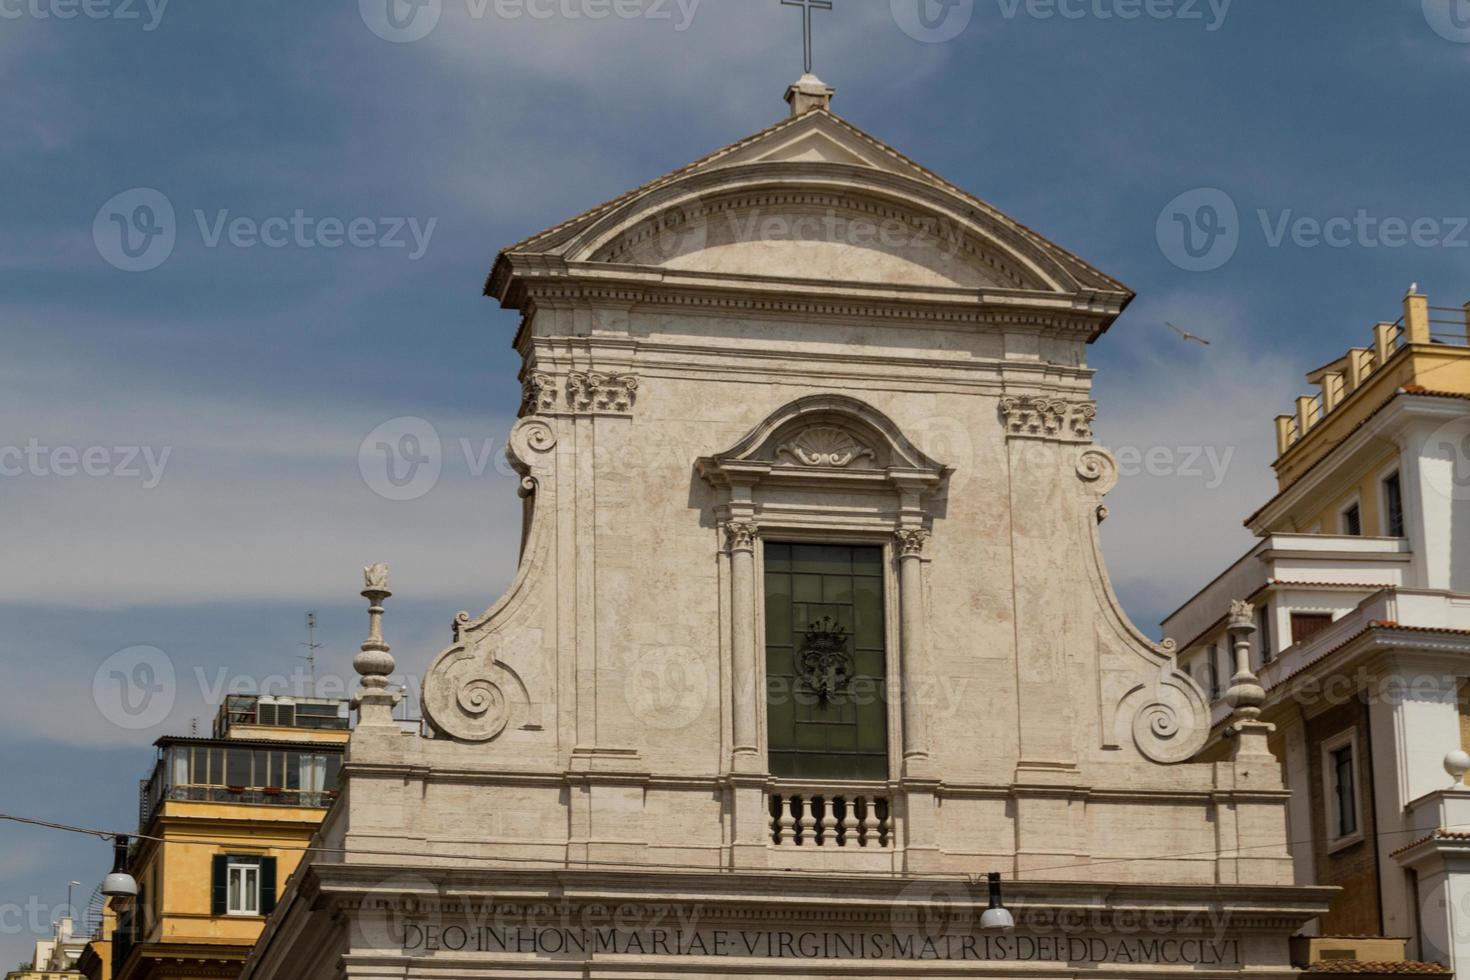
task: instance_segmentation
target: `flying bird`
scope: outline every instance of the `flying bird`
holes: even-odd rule
[[[1197,343],[1206,346],[1211,346],[1211,341],[1191,333],[1182,329],[1171,322],[1166,321],[1166,325],[1179,336],[1183,340]]]

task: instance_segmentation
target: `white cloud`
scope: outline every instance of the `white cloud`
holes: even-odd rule
[[[1104,552],[1112,578],[1145,631],[1155,635],[1159,619],[1189,597],[1250,547],[1252,538],[1241,522],[1274,494],[1272,417],[1285,409],[1303,382],[1293,364],[1248,340],[1247,315],[1240,306],[1206,295],[1183,293],[1140,304],[1101,344],[1121,344],[1127,367],[1101,375],[1096,389],[1100,399],[1099,442],[1120,458],[1126,472],[1107,501],[1111,515],[1103,527]],[[1162,324],[1168,318],[1213,341],[1208,348],[1182,341]]]

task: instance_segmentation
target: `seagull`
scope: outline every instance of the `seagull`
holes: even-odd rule
[[[1165,321],[1167,326],[1177,334],[1178,334],[1182,340],[1195,342],[1204,346],[1211,346],[1211,342],[1208,340],[1188,332],[1182,329],[1171,322]]]

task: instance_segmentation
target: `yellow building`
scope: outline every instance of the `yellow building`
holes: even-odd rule
[[[116,923],[109,950],[95,948],[82,960],[90,980],[160,980],[236,976],[311,837],[335,798],[342,753],[349,736],[346,701],[231,695],[221,709],[211,738],[167,737],[157,740],[157,764],[140,789],[139,836],[129,857],[129,870],[139,883],[138,898],[114,904]]]

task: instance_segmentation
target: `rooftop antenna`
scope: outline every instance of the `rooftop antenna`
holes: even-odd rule
[[[302,658],[306,660],[309,680],[308,696],[315,697],[316,689],[316,652],[323,645],[315,641],[316,617],[314,612],[307,612],[306,619],[307,640],[302,644],[308,651]]]

